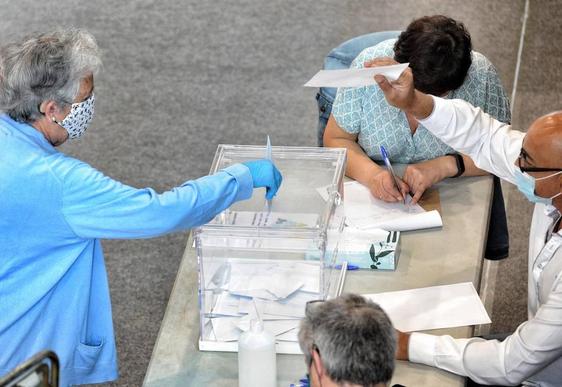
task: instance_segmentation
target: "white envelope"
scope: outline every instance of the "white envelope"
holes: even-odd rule
[[[491,321],[478,295],[471,282],[437,286],[399,291],[362,295],[376,303],[387,313],[396,329],[407,332],[483,324],[491,323]]]
[[[398,79],[404,70],[408,67],[409,63],[401,63],[403,64],[354,69],[330,70],[321,70],[312,77],[308,82],[303,85],[306,87],[359,87],[375,85],[376,83],[374,76],[378,74],[385,76],[388,80],[393,81]]]

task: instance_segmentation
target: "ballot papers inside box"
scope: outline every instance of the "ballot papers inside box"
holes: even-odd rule
[[[270,205],[265,201],[265,190],[255,190],[251,199],[237,203],[217,216],[209,223],[194,230],[193,234],[198,258],[200,319],[200,350],[215,351],[237,351],[237,342],[241,333],[249,329],[251,320],[258,317],[264,321],[264,327],[276,337],[278,353],[300,353],[297,337],[299,325],[308,301],[332,297],[339,293],[341,272],[335,268],[337,264],[337,249],[344,223],[341,195],[345,161],[345,149],[289,147],[272,147],[272,160],[283,175],[283,184]],[[211,170],[211,174],[234,163],[263,158],[265,154],[265,146],[219,145]],[[316,189],[328,185],[329,199],[324,201]]]

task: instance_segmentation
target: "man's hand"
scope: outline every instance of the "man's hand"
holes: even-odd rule
[[[383,76],[379,74],[375,75],[375,80],[383,92],[388,103],[404,111],[412,114],[418,119],[427,118],[433,110],[433,101],[432,97],[428,95],[415,90],[412,70],[408,66],[401,75],[397,81],[390,82]]]
[[[398,183],[400,186],[401,192],[397,190],[392,176],[389,171],[385,169],[381,169],[378,173],[374,175],[368,185],[372,195],[376,198],[388,202],[393,202],[402,201],[403,199],[402,193],[406,193],[409,192],[409,186],[397,177]]]
[[[408,349],[409,345],[410,333],[406,333],[396,330],[397,336],[397,346],[396,359],[399,360],[404,360],[408,361],[409,359],[409,353]]]
[[[413,195],[412,205],[413,204],[417,203],[425,191],[426,190],[433,185],[446,178],[455,175],[457,171],[457,167],[454,158],[447,156],[443,156],[438,158],[414,164],[408,165],[404,171],[403,178],[410,188],[410,191]]]

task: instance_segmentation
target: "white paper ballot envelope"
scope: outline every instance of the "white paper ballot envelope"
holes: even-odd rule
[[[328,70],[321,70],[312,77],[308,82],[303,85],[306,87],[358,87],[375,85],[376,83],[374,76],[378,74],[385,76],[388,80],[393,81],[398,79],[404,70],[408,67],[409,63],[403,63],[394,65],[374,67],[354,69]]]
[[[471,282],[454,284],[374,294],[364,294],[363,296],[379,304],[382,309],[387,313],[395,328],[405,332],[485,324],[492,322]]]

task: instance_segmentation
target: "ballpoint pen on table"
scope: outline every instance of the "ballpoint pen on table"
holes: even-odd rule
[[[351,271],[355,270],[359,270],[361,268],[358,265],[350,264],[347,265],[347,270]],[[342,266],[343,265],[339,264],[335,266],[335,269],[340,270],[341,270]]]
[[[307,375],[306,377],[299,379],[299,381],[295,383],[291,383],[290,386],[291,387],[310,387],[310,381]]]
[[[398,180],[393,169],[391,164],[387,153],[383,145],[380,145],[380,150],[382,158],[394,181],[395,186],[402,196],[404,201],[404,204],[406,204],[406,196],[402,191],[398,182]]]

